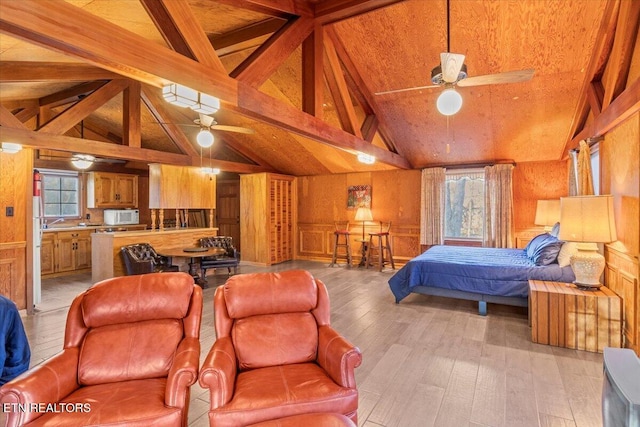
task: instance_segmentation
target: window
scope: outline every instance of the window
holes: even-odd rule
[[[594,143],[590,148],[590,160],[592,172],[592,176],[594,191],[594,195],[600,195],[600,166],[599,147],[599,143]]]
[[[65,217],[71,218],[72,217],[78,218],[80,210],[79,183],[78,172],[73,172],[50,170],[46,171],[40,170],[42,177],[42,194],[44,213],[44,217],[54,217],[58,218]]]
[[[445,189],[445,217],[444,221],[445,229],[445,239],[482,240],[484,227],[484,170],[454,170],[446,172]]]

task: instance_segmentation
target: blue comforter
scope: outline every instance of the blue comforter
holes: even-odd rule
[[[434,246],[409,262],[396,273],[389,281],[390,287],[398,302],[410,294],[414,286],[427,286],[490,295],[527,298],[528,292],[528,279],[566,282],[572,282],[575,278],[570,266],[561,268],[557,263],[545,266],[538,266],[526,256],[526,252],[521,249],[505,249],[450,246]]]

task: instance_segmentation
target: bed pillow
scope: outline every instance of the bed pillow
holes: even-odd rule
[[[525,249],[528,258],[532,260],[537,266],[545,266],[556,262],[558,255],[563,244],[564,243],[548,233],[545,233],[534,237]]]
[[[573,242],[565,242],[562,247],[558,255],[558,263],[560,267],[565,267],[570,265],[570,257],[578,252],[577,243]]]

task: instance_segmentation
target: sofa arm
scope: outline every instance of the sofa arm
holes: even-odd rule
[[[27,410],[30,404],[43,404],[59,402],[79,387],[77,377],[79,350],[75,347],[66,349],[34,368],[20,375],[0,388],[0,402],[6,417],[6,426],[21,426],[41,416],[43,412]],[[18,405],[26,405],[27,411],[17,409]]]
[[[330,326],[326,325],[319,327],[319,338],[317,362],[330,376],[335,382],[344,387],[356,388],[354,369],[361,365],[362,355],[359,349],[350,343]]]
[[[200,343],[198,338],[190,337],[186,337],[181,342],[178,347],[172,364],[169,371],[165,394],[165,405],[172,407],[184,408],[186,404],[189,394],[188,393],[189,387],[197,381],[200,351]]]
[[[228,403],[233,395],[237,373],[237,363],[235,351],[230,337],[224,337],[216,340],[212,348],[206,358],[202,366],[200,373],[199,382],[202,387],[210,389],[210,405],[211,409],[216,409]]]

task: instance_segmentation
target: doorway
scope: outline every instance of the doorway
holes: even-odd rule
[[[228,236],[232,237],[234,247],[241,253],[240,240],[240,225],[239,221],[240,209],[240,185],[239,180],[218,180],[216,191],[216,216],[218,231],[218,235],[223,236]]]

